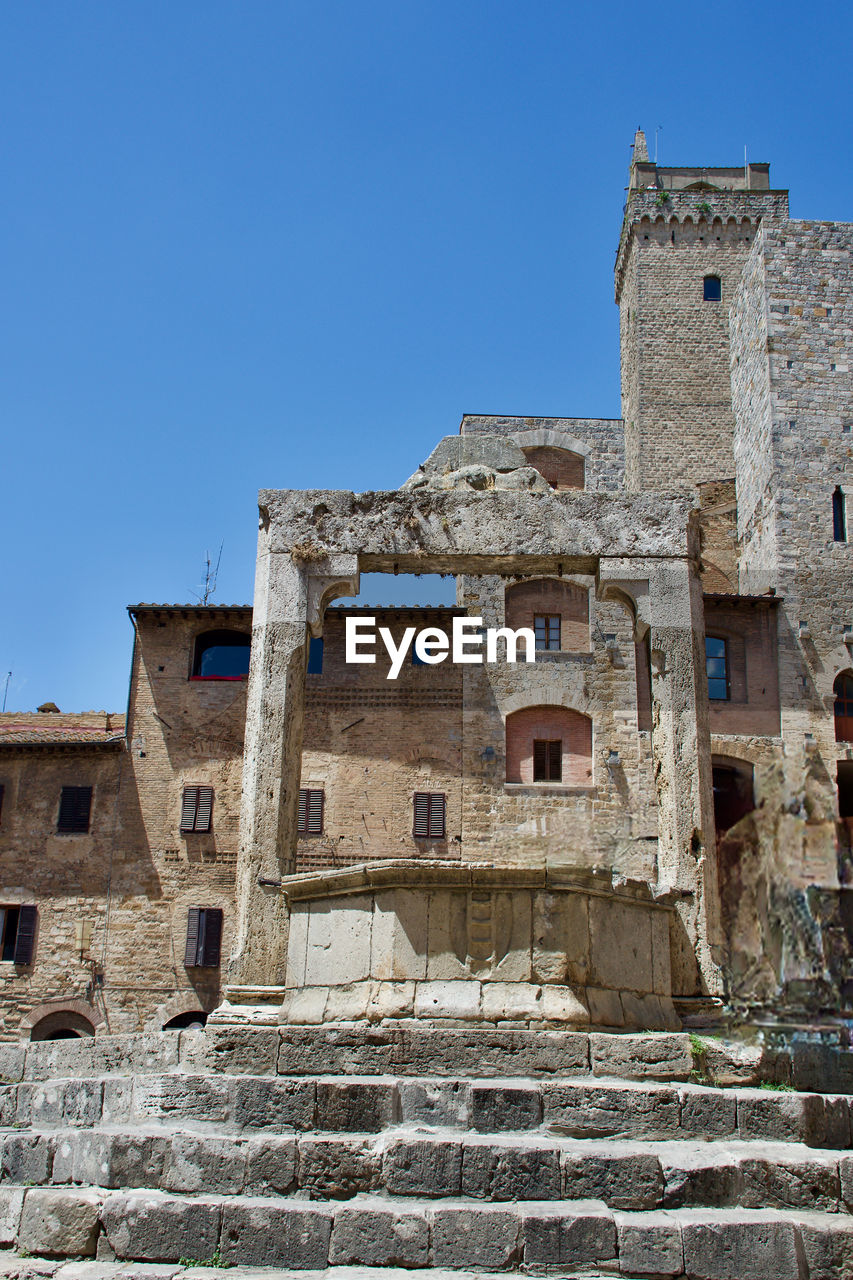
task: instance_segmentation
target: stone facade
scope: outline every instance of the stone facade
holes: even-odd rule
[[[638,133],[616,266],[624,420],[468,416],[399,489],[388,493],[262,491],[255,607],[136,605],[128,716],[0,715],[0,907],[5,907],[0,1012],[5,1038],[154,1029],[215,1014],[216,1022],[366,1022],[666,1028],[720,1009],[831,1021],[853,1002],[853,948],[847,886],[853,877],[847,816],[853,813],[853,751],[834,715],[838,677],[853,669],[853,617],[846,528],[853,485],[853,225],[789,220],[786,192],[770,188],[769,169],[666,169],[650,164]],[[408,632],[477,617],[484,628],[529,628],[539,639],[534,661],[430,664],[405,657],[395,680],[382,645],[372,666],[346,662],[345,620],[373,617],[397,645]],[[454,574],[456,607],[369,609],[332,603],[357,592],[361,572]],[[62,788],[93,788],[86,830],[57,831]],[[14,949],[32,904],[38,921],[28,961]]]

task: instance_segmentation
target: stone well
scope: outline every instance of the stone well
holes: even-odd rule
[[[279,1021],[296,1025],[362,1021],[387,1023],[414,1018],[440,1025],[495,1025],[672,1029],[681,1026],[671,1001],[670,932],[674,924],[673,893],[655,896],[646,881],[615,880],[610,870],[457,864],[416,860],[394,860],[284,878],[290,913],[286,990]]]

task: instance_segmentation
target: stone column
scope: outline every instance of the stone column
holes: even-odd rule
[[[709,716],[704,646],[704,615],[700,578],[688,559],[601,559],[598,588],[603,596],[628,602],[635,615],[638,640],[649,632],[651,655],[652,717],[652,746],[659,810],[658,884],[685,891],[678,913],[682,930],[673,940],[673,990],[678,995],[719,994],[722,988],[717,949],[721,941],[713,808]]]
[[[248,688],[237,882],[237,928],[228,973],[227,999],[243,1003],[282,1002],[287,950],[287,908],[280,881],[295,868],[308,634],[321,635],[324,610],[333,597],[358,594],[358,557],[340,554],[307,565],[286,552],[270,550],[267,522],[261,521],[256,572],[251,658]]]

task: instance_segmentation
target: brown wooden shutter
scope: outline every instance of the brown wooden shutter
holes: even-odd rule
[[[300,789],[299,793],[298,812],[298,833],[303,834],[307,832],[308,793],[307,789]]]
[[[429,836],[436,838],[444,837],[445,832],[445,795],[441,793],[430,793],[429,800]]]
[[[554,781],[560,781],[562,777],[562,740],[553,740],[548,743],[548,779]]]
[[[322,834],[323,824],[324,790],[310,790],[308,793],[307,834]]]
[[[199,795],[199,786],[189,786],[184,788],[183,794],[180,827],[180,831],[193,831],[195,826]]]
[[[88,832],[90,819],[92,787],[62,787],[61,793],[59,815],[56,829],[61,832],[70,832],[83,833]]]
[[[188,911],[186,944],[184,962],[185,966],[192,967],[198,965],[199,936],[201,921],[201,910],[197,907],[190,907]]]
[[[13,959],[15,964],[28,965],[32,963],[37,917],[37,909],[35,905],[26,904],[21,906],[19,910],[17,932]]]
[[[206,967],[217,967],[220,962],[221,939],[222,931],[223,913],[221,909],[206,908],[201,913],[203,924],[203,936],[200,951],[199,963]]]
[[[211,826],[212,808],[214,792],[213,787],[201,786],[197,788],[198,799],[194,829],[198,832],[209,832]]]
[[[548,758],[547,754],[548,744],[545,740],[534,740],[533,745],[533,781],[547,780],[548,775],[547,770],[547,762]]]
[[[415,837],[429,837],[429,793],[415,793],[413,799],[414,812],[413,827],[413,833]]]

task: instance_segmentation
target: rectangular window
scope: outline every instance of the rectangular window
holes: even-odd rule
[[[307,669],[307,674],[321,674],[323,670],[324,641],[322,637],[310,639]]]
[[[4,961],[22,965],[30,965],[32,961],[37,915],[37,909],[34,905],[26,904],[19,906],[0,906],[0,956]]]
[[[57,826],[57,831],[65,833],[84,833],[89,831],[92,793],[92,786],[68,786],[62,788]]]
[[[562,781],[562,740],[533,740],[533,781]]]
[[[210,908],[191,907],[188,911],[186,945],[184,963],[186,967],[217,967],[220,963],[220,958],[223,912],[218,908]]]
[[[186,786],[183,791],[180,830],[184,832],[209,832],[211,827],[214,788],[206,786]]]
[[[535,648],[539,650],[559,650],[561,641],[561,615],[534,615]]]
[[[324,819],[324,789],[300,789],[299,796],[298,823],[298,833],[305,835],[318,835],[323,833]]]
[[[708,681],[708,694],[710,700],[729,700],[730,696],[729,675],[729,666],[727,658],[727,644],[725,639],[708,636],[705,643],[706,653],[706,669]]]
[[[413,799],[413,836],[420,838],[444,838],[445,832],[446,798],[444,793],[415,793]]]

